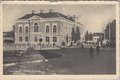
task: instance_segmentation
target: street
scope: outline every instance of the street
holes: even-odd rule
[[[28,61],[25,58],[24,61],[24,62],[21,62],[19,68],[17,68],[17,65],[8,66],[4,66],[4,74],[8,74],[6,75],[13,74],[13,75],[20,74],[29,75],[33,74],[38,75],[43,74],[41,75],[48,74],[80,74],[115,74],[116,72],[116,60],[115,55],[116,57],[115,49],[107,49],[103,50],[103,48],[100,52],[100,55],[97,55],[95,49],[94,50],[94,58],[92,59],[90,58],[89,49],[87,48],[82,50],[81,48],[64,48],[66,49],[52,50],[47,50],[45,54],[44,50],[43,53],[40,54],[49,61],[41,61],[43,62],[38,61],[39,59],[38,54],[33,54],[33,55],[37,55],[37,60],[35,61]],[[52,55],[52,52],[54,55],[53,54],[52,58],[48,58],[44,56],[47,55],[50,57],[49,55]],[[57,56],[56,58],[54,57],[53,56]],[[30,57],[32,60],[32,56]],[[58,54],[60,55],[55,55]],[[48,52],[50,53],[47,53]]]

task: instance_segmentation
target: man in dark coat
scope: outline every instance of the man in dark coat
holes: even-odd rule
[[[93,54],[93,47],[91,45],[89,49],[91,59],[93,59],[94,55]]]
[[[96,47],[96,51],[99,56],[100,53],[100,46],[98,44]]]

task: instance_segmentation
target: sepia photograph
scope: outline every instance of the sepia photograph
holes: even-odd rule
[[[2,19],[3,53],[3,66],[3,75],[117,75],[117,63],[119,52],[118,48],[119,44],[117,41],[119,40],[118,36],[119,36],[118,28],[117,7],[118,6],[116,2],[112,3],[113,2],[107,3],[91,3],[87,2],[87,3],[80,2],[76,4],[67,2],[63,3],[56,2],[55,4],[50,2],[52,4],[32,1],[34,2],[23,3],[25,2],[19,3],[12,2],[2,3]]]

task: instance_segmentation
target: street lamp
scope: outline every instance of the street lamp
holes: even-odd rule
[[[68,33],[66,36],[66,41],[68,45]]]
[[[29,24],[29,35],[28,46],[30,46],[30,20],[28,20]]]
[[[39,40],[40,50],[41,52],[41,45],[42,39],[41,38]]]

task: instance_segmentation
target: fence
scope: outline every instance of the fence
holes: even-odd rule
[[[26,50],[30,47],[35,48],[33,49],[38,50],[43,49],[41,50],[50,49],[59,49],[59,48],[50,44],[41,44],[41,46],[36,44],[31,44],[30,46],[27,44],[4,44],[3,46],[3,50]]]

